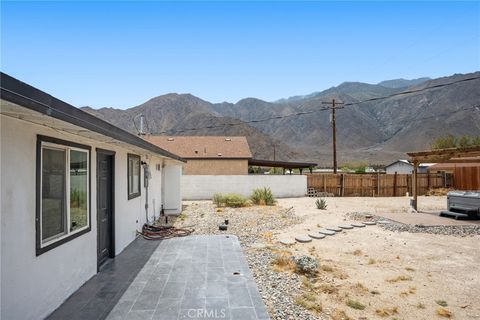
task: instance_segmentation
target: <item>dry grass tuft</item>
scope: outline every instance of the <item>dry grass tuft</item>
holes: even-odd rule
[[[416,306],[418,309],[425,309],[426,307],[424,304],[419,302]]]
[[[406,267],[405,270],[413,272],[414,270],[415,272],[415,269],[411,267]]]
[[[314,285],[307,277],[303,276],[302,279],[302,285],[309,290],[312,291],[314,290]]]
[[[358,249],[357,249],[351,253],[354,254],[352,255],[359,256],[363,254],[362,250]]]
[[[368,262],[369,265],[376,264],[376,260],[372,258],[370,258]]]
[[[365,305],[356,300],[350,299],[348,299],[345,304],[351,308],[359,310],[363,310],[365,309]]]
[[[321,312],[323,308],[322,309],[322,305],[320,301],[318,301],[317,296],[313,293],[305,293],[295,299],[295,303],[300,306],[308,310],[319,312]]]
[[[351,318],[346,314],[344,310],[339,309],[335,309],[331,315],[332,316],[330,316],[332,320],[350,320],[353,318]]]
[[[399,276],[398,276],[394,278],[386,279],[386,281],[392,283],[402,281],[411,281],[412,279],[412,277],[411,276],[401,275]]]
[[[453,315],[453,313],[447,309],[441,307],[436,310],[437,315],[438,315],[442,317],[451,318]]]
[[[267,231],[262,233],[262,236],[265,241],[269,243],[273,243],[273,232],[269,231]]]
[[[400,293],[401,298],[402,297],[405,297],[409,295],[415,294],[416,292],[416,287],[409,287],[409,289]]]
[[[338,287],[335,286],[331,284],[323,283],[318,288],[320,292],[328,294],[337,294],[339,291]]]
[[[387,317],[391,315],[399,313],[398,312],[398,307],[396,306],[389,308],[376,309],[376,314],[382,317]]]
[[[360,292],[367,292],[369,291],[368,288],[364,287],[366,286],[359,282],[353,285],[353,289]]]
[[[348,279],[349,275],[344,272],[340,270],[337,270],[333,273],[334,277],[335,277],[342,280]]]
[[[288,251],[284,250],[285,251],[277,251],[276,254],[276,258],[272,261],[273,266],[273,270],[277,272],[294,271],[296,267],[294,262],[291,257],[292,257],[292,253]]]
[[[324,271],[329,272],[333,272],[334,270],[335,269],[331,266],[327,265],[321,265],[321,269]]]

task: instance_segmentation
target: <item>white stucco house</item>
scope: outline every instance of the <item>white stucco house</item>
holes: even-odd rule
[[[113,259],[130,243],[137,237],[136,233],[147,220],[159,215],[162,207],[170,214],[178,214],[182,210],[180,185],[182,168],[184,160],[131,134],[1,72],[1,106],[0,110],[1,140],[1,224],[0,231],[1,243],[0,268],[1,292],[0,319],[44,319],[84,283],[96,274],[102,264],[109,259]]]
[[[390,164],[385,167],[385,170],[387,174],[412,174],[413,172],[414,167],[412,163],[411,163],[407,160],[400,159]],[[427,168],[435,164],[433,163],[420,163],[418,169],[417,173],[427,173]]]

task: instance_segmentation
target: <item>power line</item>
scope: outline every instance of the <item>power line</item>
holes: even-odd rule
[[[306,115],[329,110],[332,108],[328,107],[323,107],[315,110],[309,111],[297,112],[286,115],[280,116],[275,116],[259,119],[249,120],[243,121],[239,120],[238,122],[232,123],[227,123],[219,125],[214,125],[194,128],[176,129],[162,131],[155,134],[178,133],[192,131],[196,131],[206,129],[210,129],[221,128],[229,126],[231,127],[245,124],[265,122],[268,121],[277,120]],[[382,100],[387,99],[398,96],[426,91],[433,89],[440,88],[456,84],[474,80],[480,79],[480,75],[475,77],[466,78],[446,83],[440,84],[435,85],[423,88],[404,91],[386,96],[372,98],[361,101],[353,102],[344,104],[344,107],[358,105],[368,102]],[[304,106],[312,101],[311,99],[309,102],[298,107]],[[322,98],[316,98],[312,100],[318,100]],[[452,113],[458,112],[457,110]]]

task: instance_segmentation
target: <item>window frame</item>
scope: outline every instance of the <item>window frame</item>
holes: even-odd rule
[[[141,159],[140,155],[128,153],[127,156],[127,192],[128,200],[130,200],[141,196]],[[130,167],[129,163],[131,158],[137,159],[139,164],[138,169],[138,177],[139,175],[138,184],[138,192],[133,193],[130,189],[130,176],[131,172],[130,171]]]
[[[35,220],[36,230],[36,257],[80,236],[91,231],[91,146],[80,144],[73,142],[51,137],[41,135],[37,135],[36,156],[36,216]],[[66,216],[67,222],[65,234],[47,239],[47,241],[42,241],[42,180],[43,146],[64,149],[67,155],[66,160],[65,186]],[[70,187],[69,183],[70,179],[70,151],[73,150],[87,152],[87,168],[88,172],[87,183],[87,225],[72,232],[70,230],[70,191]]]

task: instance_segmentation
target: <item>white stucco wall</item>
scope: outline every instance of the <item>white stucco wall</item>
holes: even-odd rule
[[[303,175],[225,175],[221,176],[205,175],[200,176],[194,175],[183,175],[181,179],[181,189],[184,200],[192,200],[211,199],[215,193],[236,193],[247,197],[251,195],[253,189],[258,188],[269,187],[274,195],[279,198],[286,197],[301,197],[306,195],[307,191],[307,176]]]
[[[141,184],[141,196],[131,200],[127,199],[127,152],[140,154],[143,161],[150,163],[152,178],[150,182],[149,200],[150,208],[149,215],[153,216],[154,208],[157,215],[160,211],[162,192],[161,171],[155,171],[155,164],[163,161],[160,157],[136,152],[125,148],[103,143],[66,133],[62,133],[46,127],[7,117],[1,115],[0,119],[1,135],[1,251],[1,319],[42,319],[52,312],[86,281],[96,273],[97,265],[96,167],[96,147],[115,151],[115,249],[117,255],[136,237],[136,230],[140,230],[145,220],[145,190],[143,186],[143,169]],[[35,202],[36,198],[35,185],[36,175],[35,171],[37,134],[58,138],[91,146],[91,231],[36,257],[35,251]],[[155,208],[152,207],[155,198]]]

